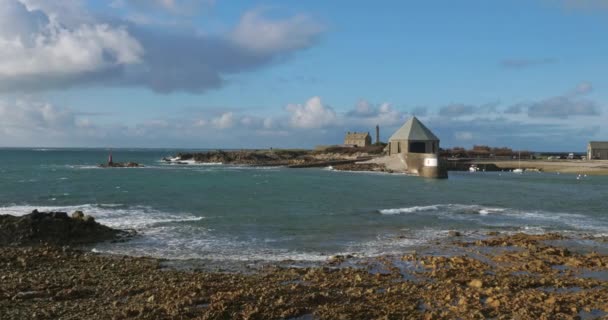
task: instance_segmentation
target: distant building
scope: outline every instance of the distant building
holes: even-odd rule
[[[587,154],[587,159],[592,160],[608,160],[608,141],[602,141],[604,142],[596,141],[592,141],[588,143]]]
[[[388,145],[388,151],[389,155],[407,153],[414,153],[439,154],[439,138],[435,135],[415,117],[412,117],[399,129],[390,137]]]
[[[368,133],[347,132],[344,142],[344,145],[348,145],[360,147],[370,146],[372,141],[371,136],[368,131]]]
[[[390,137],[387,147],[387,151],[390,156],[395,158],[399,158],[406,167],[407,172],[425,177],[434,178],[447,178],[447,168],[439,162],[439,138],[435,135],[415,117],[412,117]]]

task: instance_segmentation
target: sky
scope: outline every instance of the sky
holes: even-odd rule
[[[479,145],[504,146],[519,150],[548,151],[584,151],[589,140],[608,140],[608,0],[515,0],[337,1],[115,0],[0,0],[0,147],[287,148],[303,148],[342,143],[346,131],[373,131],[380,124],[381,140],[385,140],[413,114],[436,133],[443,148]]]

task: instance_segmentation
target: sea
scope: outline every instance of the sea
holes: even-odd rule
[[[99,168],[98,164],[107,161],[109,151],[105,149],[0,149],[0,214],[24,215],[35,209],[72,212],[79,209],[95,217],[97,221],[115,228],[136,230],[139,235],[125,242],[96,244],[85,249],[102,253],[157,257],[179,261],[213,261],[217,263],[292,261],[306,263],[322,262],[335,255],[349,255],[360,257],[401,254],[423,247],[429,248],[450,238],[456,230],[465,238],[482,238],[490,231],[537,233],[556,232],[575,235],[580,238],[608,236],[608,176],[599,176],[530,172],[519,174],[508,172],[449,172],[449,179],[437,180],[398,174],[335,171],[329,168],[293,169],[281,167],[256,167],[215,164],[170,164],[161,160],[184,150],[116,149],[112,151],[114,161],[143,163],[143,168]]]

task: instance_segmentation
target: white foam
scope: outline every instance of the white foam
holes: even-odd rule
[[[198,162],[193,159],[183,160],[179,157],[171,157],[173,158],[163,159],[159,160],[158,162],[175,165],[188,165],[209,166],[214,166],[223,165],[223,163],[221,162]]]
[[[36,209],[40,211],[61,211],[65,212],[82,211],[86,214],[93,216],[98,222],[114,228],[144,230],[159,224],[177,222],[200,221],[204,217],[198,217],[187,214],[178,214],[162,212],[145,206],[128,207],[118,204],[85,204],[74,206],[20,206],[0,207],[0,214],[8,214],[17,216],[21,216],[29,213]]]
[[[389,215],[393,215],[407,213],[413,213],[425,211],[433,211],[437,210],[442,206],[440,205],[432,205],[428,206],[417,206],[401,208],[393,209],[383,209],[378,211],[382,214]]]
[[[486,215],[496,213],[502,213],[507,209],[501,208],[483,208],[479,210],[479,214],[482,215]]]
[[[421,213],[438,215],[448,219],[472,221],[489,226],[507,227],[511,226],[524,228],[533,224],[532,226],[547,229],[565,227],[577,230],[602,231],[608,231],[608,220],[595,218],[575,213],[553,212],[534,210],[527,210],[511,208],[503,208],[478,205],[452,204],[435,204],[437,205],[416,206],[392,209],[383,209],[378,211],[384,215],[411,214]],[[511,220],[505,222],[504,217]],[[496,219],[502,217],[504,219]]]
[[[102,168],[97,165],[67,165],[68,168],[75,169],[100,169]]]

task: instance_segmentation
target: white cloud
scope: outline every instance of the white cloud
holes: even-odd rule
[[[391,126],[401,124],[406,120],[407,114],[395,109],[391,103],[385,102],[379,105],[375,105],[364,99],[359,100],[354,109],[346,113],[345,118],[345,122],[351,125],[371,127],[376,125],[387,126]]]
[[[0,0],[0,80],[8,81],[26,78],[61,76],[71,75],[98,71],[122,65],[140,63],[143,49],[136,39],[130,36],[126,29],[105,24],[82,24],[69,28],[57,19],[55,15],[36,9],[30,9],[22,2],[15,0]]]
[[[323,32],[324,28],[321,24],[305,15],[299,14],[288,18],[272,20],[263,15],[265,10],[257,9],[244,13],[239,23],[233,31],[231,37],[236,44],[242,47],[257,53],[288,52],[309,47],[316,41],[319,35]]]
[[[195,121],[194,122],[194,126],[197,127],[206,127],[208,125],[208,121],[205,119],[199,119]]]
[[[263,122],[263,128],[268,129],[272,129],[275,125],[274,120],[271,118],[265,118]]]
[[[573,95],[585,95],[592,92],[593,91],[593,87],[592,83],[585,81],[578,84],[575,89]]]
[[[32,130],[55,128],[74,125],[74,115],[66,110],[56,108],[52,105],[45,103],[32,103],[22,100],[17,100],[14,105],[10,105],[5,102],[0,103],[0,123],[3,126],[24,129],[28,128]]]
[[[605,111],[601,104],[593,100],[587,99],[584,97],[593,92],[594,88],[592,83],[585,81],[576,85],[575,87],[560,95],[542,99],[537,101],[517,103],[506,108],[503,113],[507,115],[511,115],[526,114],[529,118],[562,119],[566,119],[571,117],[586,116],[599,116]]]
[[[225,129],[232,128],[234,125],[236,121],[235,120],[235,116],[233,112],[227,112],[225,113],[224,113],[220,116],[216,118],[212,119],[212,124],[217,128],[221,129]]]
[[[473,135],[471,132],[465,131],[457,131],[459,132],[455,132],[454,135],[456,140],[464,141],[468,141],[473,139]]]
[[[11,145],[16,146],[24,144],[53,144],[55,141],[60,143],[65,142],[66,138],[74,132],[80,127],[84,128],[91,127],[90,123],[78,121],[74,112],[68,109],[57,107],[48,103],[41,103],[24,100],[11,101],[0,101],[0,128],[2,128],[4,134],[0,136],[0,145]]]
[[[337,116],[335,111],[331,107],[323,105],[321,98],[316,96],[309,99],[304,105],[298,104],[289,104],[286,108],[287,111],[291,113],[290,122],[290,126],[297,128],[320,128],[329,126],[336,123]]]

